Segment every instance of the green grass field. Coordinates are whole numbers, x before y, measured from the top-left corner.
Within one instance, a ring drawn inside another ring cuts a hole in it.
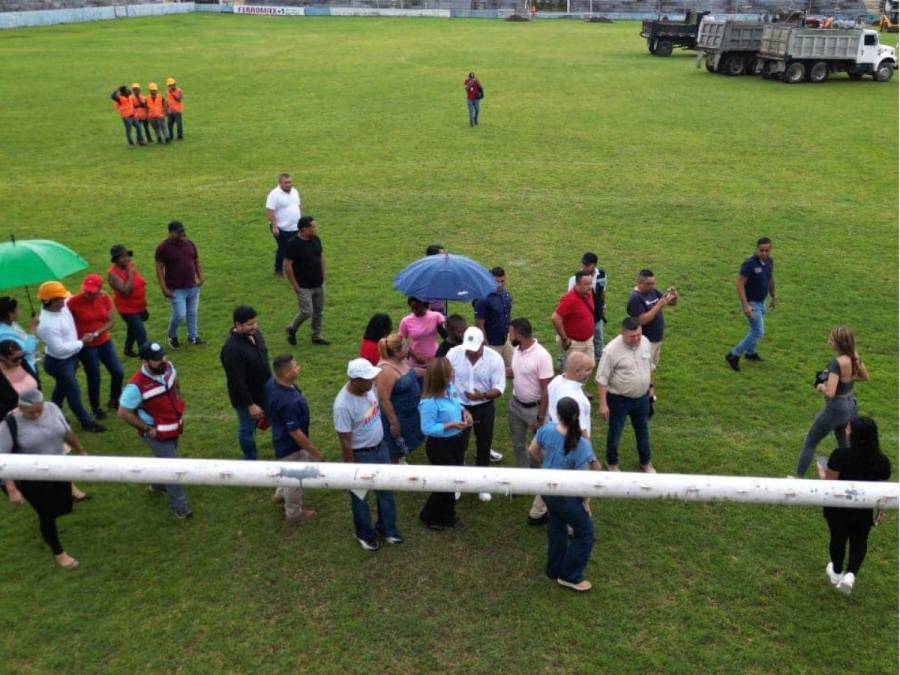
[[[312,437],[333,461],[340,458],[330,408],[369,315],[381,310],[400,320],[406,303],[391,287],[392,276],[433,242],[506,269],[516,314],[532,318],[545,345],[551,343],[550,313],[584,250],[596,250],[610,278],[610,326],[617,324],[637,270],[652,267],[662,286],[678,285],[682,301],[669,311],[652,434],[655,465],[665,472],[782,476],[792,472],[806,430],[821,404],[811,377],[830,357],[825,338],[834,325],[852,325],[873,379],[857,387],[861,410],[881,422],[883,447],[896,467],[898,401],[897,85],[837,78],[817,86],[708,75],[684,52],[662,60],[648,55],[637,24],[257,17],[191,15],[1,32],[3,161],[0,165],[0,234],[64,241],[105,274],[109,246],[122,241],[135,250],[137,266],[152,280],[153,251],[170,219],[183,219],[207,269],[199,323],[209,345],[173,352],[189,408],[182,456],[240,458],[218,353],[235,303],[255,304],[273,356],[286,347],[282,332],[295,307],[286,281],[273,279],[262,204],[279,171],[290,170],[319,226],[330,268],[325,326],[332,347],[312,348],[305,328],[295,352],[313,412]],[[587,573],[596,590],[582,597],[545,579],[545,532],[524,526],[529,498],[460,501],[464,531],[428,532],[416,523],[423,494],[397,496],[405,545],[367,554],[355,543],[347,494],[307,492],[316,522],[287,529],[264,489],[188,488],[195,519],[179,523],[140,485],[92,484],[94,499],[60,522],[62,541],[83,566],[75,574],[56,570],[31,511],[0,504],[0,662],[5,672],[92,671],[267,671],[839,672],[896,673],[898,662],[898,529],[896,512],[870,538],[869,554],[852,597],[839,596],[826,584],[827,529],[819,509],[606,501],[595,502],[597,541]],[[168,147],[128,148],[107,94],[119,83],[162,81],[171,74],[185,90],[185,142]],[[722,356],[746,331],[733,291],[736,269],[762,234],[773,238],[780,300],[761,348],[765,363],[730,372]],[[90,454],[146,454],[134,433],[113,420],[109,434],[83,437]],[[486,88],[480,127],[468,128],[462,82],[467,71],[476,70]],[[160,292],[152,288],[150,334],[162,339],[168,311]],[[621,448],[624,470],[638,467],[629,430]],[[509,453],[504,414],[498,416],[495,448]],[[595,446],[602,453],[605,433],[595,419]],[[261,456],[271,458],[270,439],[261,438]]]

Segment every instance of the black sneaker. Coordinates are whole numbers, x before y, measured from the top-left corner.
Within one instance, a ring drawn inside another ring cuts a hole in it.
[[[546,525],[549,521],[549,514],[544,514],[543,516],[536,518],[529,516],[527,519],[527,524],[530,526],[541,526]]]
[[[178,349],[180,346],[179,340],[178,340],[177,336],[173,337],[167,335],[167,343],[170,348],[174,349]]]
[[[734,371],[740,371],[740,357],[736,356],[730,352],[725,355],[725,360]]]
[[[375,551],[379,550],[380,546],[378,542],[377,538],[370,541],[365,540],[360,538],[356,538],[358,542],[363,549],[367,551]]]
[[[96,420],[103,420],[107,418],[106,412],[102,408],[98,408],[92,410],[93,415]]]
[[[126,357],[133,358],[138,358],[139,354],[136,352],[132,350],[124,350],[123,353]]]
[[[90,422],[90,423],[82,425],[82,429],[86,432],[95,433],[101,433],[106,431],[106,427],[102,425],[95,421]]]
[[[193,517],[193,512],[187,507],[173,512],[176,518],[176,519],[183,520],[189,519]]]
[[[751,354],[747,353],[749,354],[745,354],[744,358],[747,360],[761,362],[765,360],[757,353]]]
[[[201,338],[198,336],[199,337],[192,338],[188,338],[188,343],[192,345],[201,345],[206,344],[206,341]]]
[[[107,409],[111,411],[116,412],[118,411],[119,405],[118,401],[110,400],[107,403]]]
[[[286,328],[286,338],[288,343],[293,346],[297,345],[296,333],[289,328]]]
[[[327,340],[321,337],[314,337],[316,338],[312,338],[311,342],[314,344],[320,345],[324,345],[326,346],[332,344]]]

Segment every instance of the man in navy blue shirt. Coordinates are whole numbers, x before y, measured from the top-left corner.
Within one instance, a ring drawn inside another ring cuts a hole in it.
[[[767,309],[765,304],[766,296],[770,297],[769,309],[774,309],[776,305],[776,297],[774,275],[774,262],[771,257],[772,243],[768,237],[758,239],[755,252],[741,266],[736,284],[743,311],[749,322],[749,329],[742,341],[724,356],[732,370],[739,371],[741,354],[750,361],[763,361],[757,352],[758,341],[764,336],[764,320]]]
[[[502,356],[507,370],[511,369],[513,349],[508,339],[511,316],[512,298],[506,288],[505,271],[500,267],[494,267],[491,272],[495,279],[497,285],[495,290],[482,299],[478,299],[473,302],[476,326],[484,331],[487,345]]]
[[[307,401],[295,384],[299,373],[299,366],[291,354],[283,354],[276,357],[273,362],[274,376],[265,384],[265,404],[267,416],[271,423],[275,456],[280,461],[297,462],[324,461],[323,455],[309,439],[310,416]],[[302,509],[303,492],[301,487],[291,488],[277,488],[272,502],[284,504],[285,520],[289,522],[304,522],[315,518],[315,511]]]
[[[643,336],[647,337],[651,347],[651,357],[654,369],[658,366],[660,355],[661,344],[664,336],[664,327],[663,308],[668,305],[674,306],[678,298],[677,290],[673,287],[668,288],[665,293],[661,293],[656,287],[656,281],[654,273],[648,269],[644,269],[639,272],[636,284],[629,298],[626,309],[628,315],[636,319],[641,326]]]

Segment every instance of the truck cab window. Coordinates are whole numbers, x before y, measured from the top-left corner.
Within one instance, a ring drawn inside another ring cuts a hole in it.
[[[877,35],[864,35],[864,46],[873,46],[877,45]]]

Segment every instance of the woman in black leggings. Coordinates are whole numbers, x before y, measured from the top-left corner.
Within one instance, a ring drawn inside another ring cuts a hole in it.
[[[881,511],[873,519],[873,509],[866,509],[826,507],[824,513],[830,532],[830,542],[829,547],[831,560],[826,567],[826,575],[837,590],[848,595],[852,592],[855,580],[866,554],[868,534],[872,526],[880,524],[885,514]],[[849,447],[834,449],[825,468],[819,463],[818,470],[820,479],[858,481],[884,481],[890,479],[891,469],[890,460],[880,452],[877,425],[870,417],[854,417],[846,427]],[[849,563],[844,567],[845,552],[849,543]]]

